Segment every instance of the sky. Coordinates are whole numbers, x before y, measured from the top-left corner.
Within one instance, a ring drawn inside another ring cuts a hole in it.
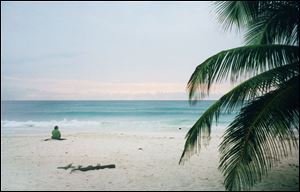
[[[192,73],[199,64],[209,57],[225,49],[241,46],[243,42],[241,37],[238,33],[225,31],[217,20],[214,12],[215,8],[212,2],[93,2],[9,2],[1,1],[1,100],[132,100],[137,99],[180,100],[188,99],[186,85]],[[216,99],[233,87],[227,82],[215,86],[210,95],[207,99]]]

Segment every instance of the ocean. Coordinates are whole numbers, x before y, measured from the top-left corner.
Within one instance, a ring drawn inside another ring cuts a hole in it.
[[[188,101],[171,101],[149,100],[145,101],[137,100],[123,101],[1,101],[1,134],[44,133],[49,132],[55,125],[59,126],[61,130],[69,132],[75,131],[79,132],[102,131],[147,131],[151,132],[164,131],[168,132],[181,130],[187,132],[197,120],[205,110],[215,102],[211,100],[200,101],[195,105],[190,105]],[[234,111],[229,114],[221,113],[218,125],[216,129],[224,129],[234,118],[238,111]]]

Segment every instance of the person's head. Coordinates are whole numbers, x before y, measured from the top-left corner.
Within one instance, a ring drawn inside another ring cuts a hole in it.
[[[58,130],[59,127],[57,125],[53,128],[56,130]]]

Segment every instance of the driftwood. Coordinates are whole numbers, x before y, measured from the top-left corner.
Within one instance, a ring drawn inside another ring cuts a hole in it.
[[[78,170],[83,171],[96,170],[108,168],[114,168],[116,167],[115,164],[103,165],[102,166],[99,164],[98,164],[95,166],[90,165],[86,167],[81,166],[83,165],[76,166],[78,167],[72,166],[72,163],[64,167],[56,167],[59,169],[63,169],[67,170],[68,169],[72,169],[70,173],[72,173],[74,171]]]
[[[72,163],[64,167],[56,167],[59,169],[65,169],[66,170],[70,168],[77,168],[74,166],[72,166]]]

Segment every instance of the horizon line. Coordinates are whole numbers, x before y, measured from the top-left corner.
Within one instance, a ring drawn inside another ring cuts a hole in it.
[[[86,99],[53,99],[38,99],[34,100],[30,99],[24,99],[26,100],[20,99],[22,100],[16,99],[18,100],[12,99],[14,100],[1,100],[1,102],[4,101],[185,101],[189,102],[191,100],[187,99],[94,99],[90,100]],[[219,99],[199,99],[197,100],[192,100],[195,101],[216,101]]]

